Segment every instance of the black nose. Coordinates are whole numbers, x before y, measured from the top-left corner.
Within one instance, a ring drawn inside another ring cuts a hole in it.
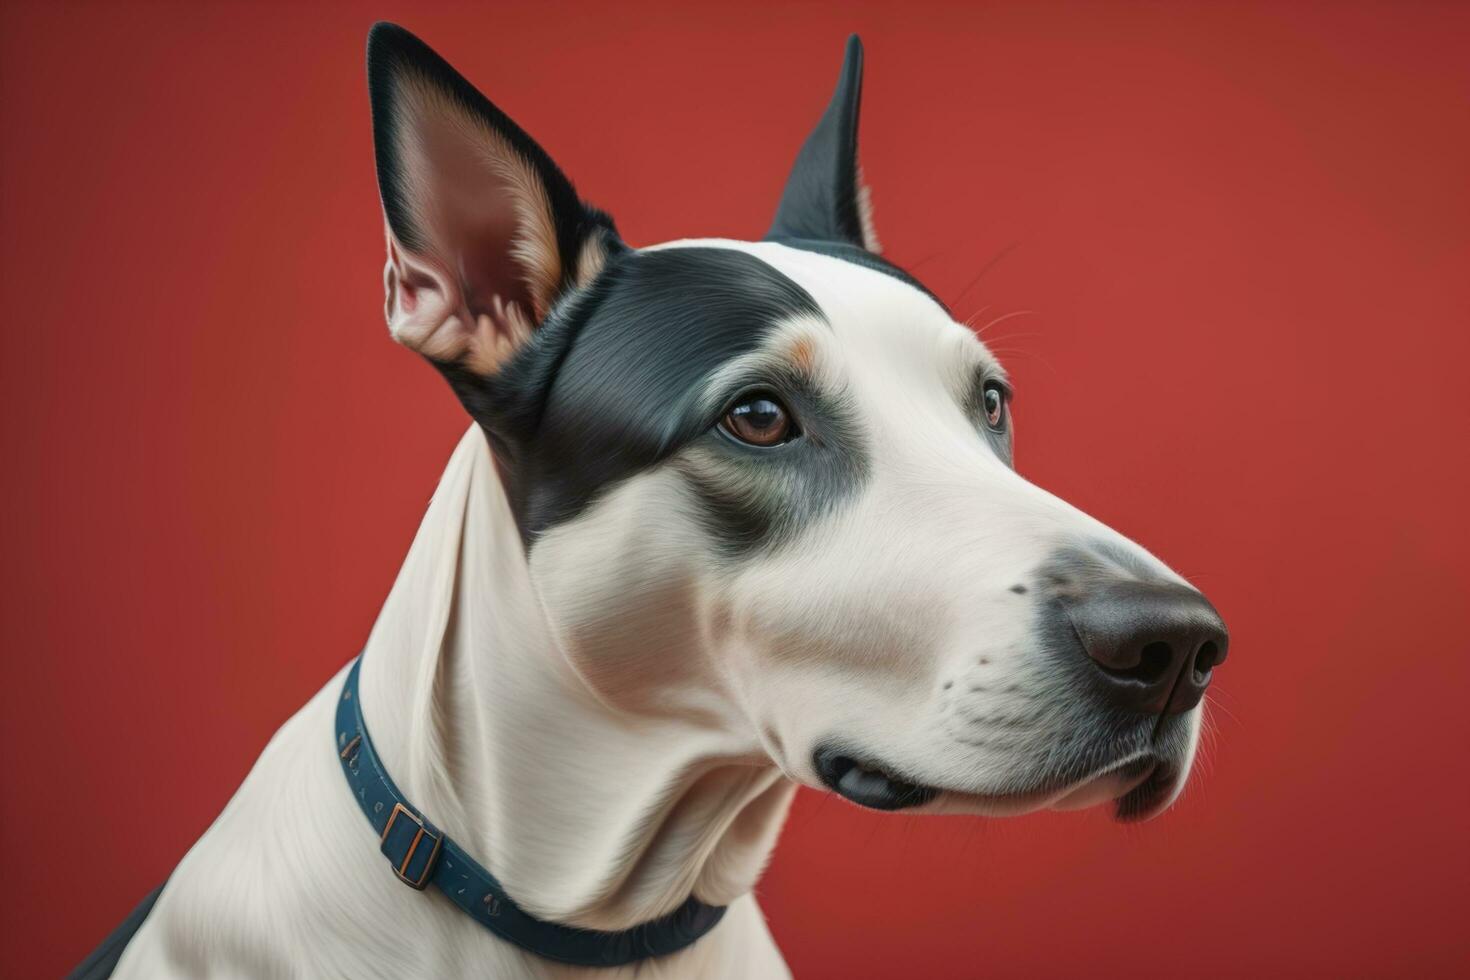
[[[1212,679],[1212,669],[1225,660],[1229,635],[1217,611],[1199,592],[1180,584],[1119,580],[1095,585],[1061,603],[1087,655],[1095,662],[1106,697],[1119,709],[1149,714],[1179,714],[1196,707]]]

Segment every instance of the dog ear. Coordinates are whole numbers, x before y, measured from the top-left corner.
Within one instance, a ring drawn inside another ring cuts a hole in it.
[[[863,69],[863,46],[856,34],[849,36],[839,80],[828,107],[800,151],[789,176],[767,240],[788,238],[844,242],[876,253],[881,250],[872,225],[870,196],[858,163],[857,144]]]
[[[492,378],[529,339],[561,295],[595,279],[616,236],[609,218],[580,202],[570,182],[535,142],[422,41],[397,25],[378,23],[369,32],[367,59],[378,182],[385,217],[388,257],[385,271],[386,315],[393,338],[434,362],[462,387],[465,380]]]

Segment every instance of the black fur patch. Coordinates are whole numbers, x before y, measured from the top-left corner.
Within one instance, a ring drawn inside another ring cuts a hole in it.
[[[752,448],[717,430],[708,432],[671,462],[685,478],[703,506],[703,524],[726,558],[736,559],[760,548],[776,547],[850,497],[863,483],[869,471],[869,454],[857,424],[853,406],[843,393],[818,390],[808,378],[795,371],[782,371],[771,376],[732,386],[738,391],[760,386],[776,389],[801,426],[801,437],[773,448]]]
[[[761,348],[777,327],[801,315],[825,322],[821,310],[805,290],[764,261],[732,248],[685,247],[645,252],[614,252],[599,280],[558,308],[526,348],[491,382],[463,372],[450,378],[502,456],[513,507],[528,546],[545,530],[579,516],[601,493],[698,441],[697,458],[681,468],[706,510],[709,527],[732,552],[740,552],[790,526],[793,518],[834,498],[863,471],[860,448],[839,404],[806,388],[799,377],[749,377],[712,399],[704,388],[712,373],[730,361]],[[776,390],[802,419],[805,437],[777,450],[756,450],[736,444],[714,429],[724,408],[742,389],[758,385]]]

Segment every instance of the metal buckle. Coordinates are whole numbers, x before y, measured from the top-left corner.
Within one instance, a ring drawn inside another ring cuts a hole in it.
[[[380,844],[385,844],[396,820],[401,814],[416,825],[418,829],[401,863],[395,866],[390,863],[396,876],[406,884],[417,890],[423,890],[426,886],[434,867],[442,842],[442,836],[427,829],[423,820],[400,803],[395,803],[380,839]],[[410,865],[417,850],[427,836],[433,843],[433,849],[424,865],[423,873],[416,879],[408,877],[405,872]]]

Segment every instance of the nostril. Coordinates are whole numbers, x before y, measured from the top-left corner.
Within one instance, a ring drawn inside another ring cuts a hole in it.
[[[1209,677],[1213,668],[1219,661],[1219,647],[1214,641],[1206,641],[1199,649],[1194,657],[1193,670],[1194,680],[1198,683],[1204,683]]]
[[[1114,677],[1149,686],[1155,685],[1167,676],[1174,661],[1172,646],[1166,641],[1154,641],[1146,644],[1138,650],[1136,657],[1122,660],[1126,666],[1112,666],[1100,659],[1096,660],[1106,673]]]
[[[1156,641],[1147,644],[1142,648],[1138,665],[1127,672],[1130,675],[1150,684],[1157,682],[1165,676],[1173,662],[1173,653],[1169,643],[1162,641]]]

